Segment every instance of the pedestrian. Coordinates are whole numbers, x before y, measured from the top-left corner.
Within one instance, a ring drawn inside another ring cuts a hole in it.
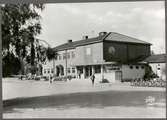
[[[91,77],[92,82],[92,86],[94,86],[95,76],[93,73]]]
[[[49,80],[51,84],[52,82],[52,77],[53,76],[49,75]]]

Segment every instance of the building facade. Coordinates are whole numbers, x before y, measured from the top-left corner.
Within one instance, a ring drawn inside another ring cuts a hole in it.
[[[155,54],[157,55],[152,55],[147,58],[142,62],[144,62],[150,65],[154,73],[160,78],[164,80],[166,80],[166,54]]]
[[[144,41],[121,34],[113,32],[105,33],[107,32],[100,32],[98,36],[93,38],[88,38],[88,36],[85,36],[83,40],[75,41],[70,40],[66,43],[61,45],[54,48],[53,48],[58,54],[58,56],[56,60],[49,62],[46,63],[46,65],[43,65],[43,75],[46,76],[50,74],[57,76],[69,76],[67,75],[75,76],[78,78],[85,79],[83,78],[88,78],[93,74],[95,74],[96,79],[96,83],[97,82],[101,81],[103,77],[111,82],[122,81],[120,80],[139,78],[143,78],[143,77],[145,73],[145,64],[141,62],[139,62],[143,60],[149,56],[150,56],[150,46],[151,44]],[[47,69],[51,71],[53,71],[48,73]]]

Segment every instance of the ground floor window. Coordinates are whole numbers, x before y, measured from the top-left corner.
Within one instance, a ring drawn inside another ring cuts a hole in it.
[[[95,73],[101,73],[101,66],[100,65],[96,65],[95,67],[94,65]]]
[[[83,73],[83,67],[77,67],[78,72],[81,74]]]
[[[70,68],[67,68],[67,72],[70,73]]]
[[[75,73],[75,68],[72,68],[72,73]]]
[[[50,73],[50,69],[48,69],[48,75]]]
[[[44,69],[44,73],[46,74],[46,69]]]

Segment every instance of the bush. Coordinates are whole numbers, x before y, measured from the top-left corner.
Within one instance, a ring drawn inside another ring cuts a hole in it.
[[[106,79],[102,79],[101,83],[108,83],[110,82]]]
[[[166,85],[166,81],[164,81],[160,79],[156,78],[158,79],[156,79],[152,80],[154,79],[144,80],[139,80],[141,81],[137,80],[133,80],[133,82],[131,82],[131,86],[139,86],[152,87],[165,87]]]

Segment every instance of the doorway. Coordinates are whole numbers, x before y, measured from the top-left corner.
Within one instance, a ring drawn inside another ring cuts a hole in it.
[[[86,72],[85,75],[86,73],[85,77],[87,78],[91,76],[92,74],[92,67],[90,66],[86,66],[85,68]]]
[[[122,79],[122,71],[115,71],[115,80],[117,81],[121,81]]]

